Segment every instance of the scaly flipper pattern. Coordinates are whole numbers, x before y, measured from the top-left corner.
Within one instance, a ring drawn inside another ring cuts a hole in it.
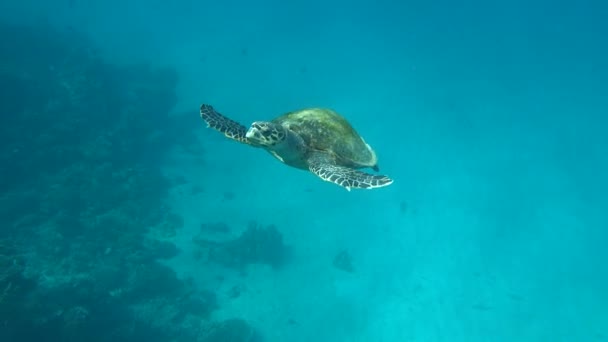
[[[387,176],[370,174],[346,167],[336,165],[332,163],[327,158],[321,157],[312,158],[309,162],[309,167],[310,171],[325,181],[331,182],[345,188],[345,189],[349,191],[354,188],[357,189],[370,189],[384,187],[393,183],[393,180]]]
[[[223,134],[229,138],[243,143],[248,144],[246,136],[247,128],[239,123],[228,118],[219,113],[211,106],[203,103],[200,108],[200,114],[202,119],[206,122],[208,127],[212,128]]]

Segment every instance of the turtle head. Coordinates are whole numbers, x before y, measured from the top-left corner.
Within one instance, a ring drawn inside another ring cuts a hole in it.
[[[281,126],[277,124],[270,122],[261,121],[257,121],[252,123],[246,134],[247,140],[254,145],[270,148],[284,141],[286,136],[285,129]]]

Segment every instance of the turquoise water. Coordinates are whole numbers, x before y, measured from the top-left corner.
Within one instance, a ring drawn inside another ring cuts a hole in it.
[[[598,341],[608,340],[607,200],[608,26],[608,6],[598,1],[561,2],[465,2],[229,1],[27,1],[0,3],[0,87],[1,91],[0,155],[0,340],[5,341]],[[306,107],[329,107],[342,114],[376,151],[381,172],[395,181],[383,189],[346,191],[305,171],[285,166],[266,152],[228,140],[205,125],[198,113],[203,102],[244,125]]]

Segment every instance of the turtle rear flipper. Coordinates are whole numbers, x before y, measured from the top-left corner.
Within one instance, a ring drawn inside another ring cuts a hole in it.
[[[343,187],[349,191],[353,188],[360,189],[372,189],[387,186],[393,183],[393,180],[387,176],[370,174],[346,167],[333,164],[325,157],[321,156],[317,156],[309,160],[309,170],[320,178],[326,181],[331,182]]]
[[[248,144],[246,136],[247,128],[239,123],[228,118],[219,113],[211,106],[203,103],[200,108],[200,114],[202,119],[207,123],[208,127],[212,128],[222,133],[229,138],[244,143]]]

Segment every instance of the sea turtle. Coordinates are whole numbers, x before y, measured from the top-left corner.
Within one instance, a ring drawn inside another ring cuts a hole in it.
[[[310,108],[289,112],[269,121],[257,121],[252,123],[249,129],[237,122],[226,117],[207,104],[202,104],[199,113],[208,126],[220,132],[230,139],[256,147],[264,148],[284,164],[297,168],[310,171],[322,179],[339,185],[350,191],[351,188],[368,189],[383,187],[391,184],[393,180],[387,176],[366,173],[356,170],[367,167],[379,172],[375,152],[342,116],[332,110],[323,108]]]

